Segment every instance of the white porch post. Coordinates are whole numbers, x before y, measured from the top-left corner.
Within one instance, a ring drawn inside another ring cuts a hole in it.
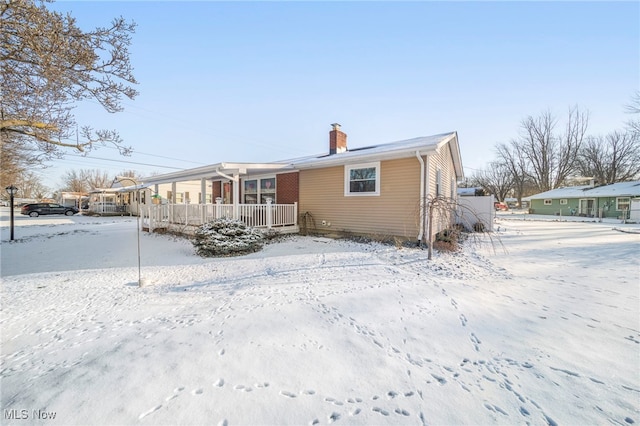
[[[201,204],[206,204],[206,198],[207,182],[206,178],[202,178],[201,181],[201,189],[200,194],[201,192],[201,198],[199,202]]]
[[[222,215],[222,199],[221,197],[217,197],[215,201],[216,205],[215,206],[215,213],[214,217],[217,219],[219,219]]]
[[[266,207],[266,219],[267,229],[271,229],[272,225],[272,211],[271,207],[272,203],[272,199],[268,196],[266,199],[267,206]]]
[[[233,178],[233,201],[234,209],[233,216],[235,220],[239,219],[240,189],[240,184],[239,173],[234,173]]]

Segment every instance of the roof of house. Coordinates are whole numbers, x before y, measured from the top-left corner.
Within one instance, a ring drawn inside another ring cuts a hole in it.
[[[588,185],[568,187],[559,188],[530,196],[529,199],[547,199],[570,198],[578,198],[615,197],[625,196],[634,197],[640,197],[640,181],[629,181],[594,187]]]
[[[422,155],[438,152],[445,146],[451,150],[456,176],[463,179],[463,170],[456,131],[437,135],[416,138],[389,143],[351,149],[339,154],[323,154],[265,163],[230,163],[224,162],[150,177],[142,179],[144,186],[179,181],[194,180],[204,178],[224,177],[235,174],[246,175],[289,170],[315,168],[369,161],[376,161],[410,157],[415,156],[418,151]]]
[[[462,165],[457,138],[457,132],[450,132],[436,135],[420,137],[388,143],[350,149],[342,153],[336,154],[324,154],[292,159],[286,161],[298,169],[324,167],[366,161],[374,161],[413,157],[419,152],[423,155],[439,151],[444,146],[448,144],[453,160],[457,177],[463,177]]]

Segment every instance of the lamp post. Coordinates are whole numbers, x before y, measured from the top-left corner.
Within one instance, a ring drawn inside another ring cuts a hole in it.
[[[5,188],[8,193],[10,196],[10,240],[13,241],[14,239],[14,195],[18,192],[18,188],[13,185],[11,185]]]
[[[139,193],[136,199],[137,212],[136,217],[137,250],[138,272],[138,286],[142,288],[141,269],[140,242],[140,214]],[[123,180],[129,180],[133,183],[134,187],[138,184],[134,179],[126,177],[117,177],[113,180],[119,182]]]
[[[13,241],[14,239],[14,195],[18,192],[18,188],[13,185],[11,185],[5,188],[8,193],[10,197],[10,240]]]

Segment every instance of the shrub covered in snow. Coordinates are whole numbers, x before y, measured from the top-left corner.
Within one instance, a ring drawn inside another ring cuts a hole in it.
[[[220,218],[199,227],[195,232],[193,243],[198,255],[205,257],[226,256],[243,254],[257,251],[261,249],[264,243],[264,237],[257,229],[246,226],[242,221],[224,218]]]

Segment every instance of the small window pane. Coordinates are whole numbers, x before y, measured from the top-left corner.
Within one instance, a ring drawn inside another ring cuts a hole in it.
[[[274,192],[275,188],[275,178],[270,178],[266,179],[261,179],[261,192]]]
[[[375,192],[375,180],[371,180],[373,181],[352,181],[350,184],[350,191],[353,192]]]
[[[350,170],[350,179],[352,180],[375,179],[376,175],[376,169],[375,167],[372,167],[368,168],[354,169]]]
[[[624,210],[628,210],[630,206],[630,198],[626,197],[619,197],[621,198],[617,198],[616,202],[617,206],[616,210],[620,210],[620,211]]]
[[[244,189],[245,193],[257,193],[257,181],[255,180],[248,180],[244,182]]]
[[[350,192],[375,192],[376,190],[375,184],[376,184],[376,167],[366,167],[368,168],[352,169],[350,171]]]

